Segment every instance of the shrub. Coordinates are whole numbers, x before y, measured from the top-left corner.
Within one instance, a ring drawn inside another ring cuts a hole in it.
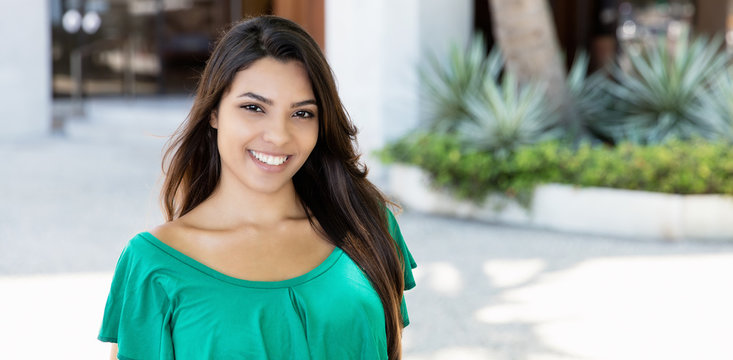
[[[587,187],[602,187],[682,194],[733,194],[733,149],[725,142],[710,142],[698,138],[687,141],[671,140],[662,144],[641,146],[627,142],[619,144],[615,147],[597,146],[585,143],[573,149],[558,141],[549,141],[523,147],[506,157],[500,158],[491,152],[476,150],[466,150],[459,139],[452,135],[418,134],[392,143],[379,153],[384,162],[406,163],[420,167],[428,173],[436,186],[450,190],[459,197],[481,201],[488,193],[497,192],[512,196],[522,197],[531,193],[535,186],[546,183],[561,183]]]
[[[430,132],[406,137],[388,145],[380,153],[384,161],[416,165],[430,174],[436,186],[451,189],[457,196],[481,201],[489,192],[499,192],[525,200],[537,184],[555,183],[684,194],[733,194],[733,117],[733,76],[725,70],[730,55],[720,52],[721,39],[682,39],[672,49],[663,41],[649,48],[627,50],[630,67],[625,70],[619,65],[613,66],[611,81],[603,73],[587,74],[588,58],[583,52],[576,58],[567,78],[569,106],[587,130],[600,139],[616,145],[611,146],[577,142],[577,126],[566,129],[565,139],[576,141],[572,147],[559,140],[558,109],[546,101],[542,88],[535,84],[519,84],[511,73],[502,71],[501,54],[495,49],[485,58],[486,49],[480,37],[476,37],[465,53],[454,46],[448,59],[431,58],[421,74],[433,112],[424,129]]]

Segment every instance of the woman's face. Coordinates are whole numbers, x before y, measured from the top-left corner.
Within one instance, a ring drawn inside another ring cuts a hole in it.
[[[211,126],[218,129],[217,142],[222,164],[222,181],[235,180],[252,190],[263,193],[273,193],[292,183],[292,177],[304,163],[316,144],[319,124],[317,107],[311,84],[303,64],[297,61],[280,61],[270,57],[265,57],[253,63],[247,69],[237,72],[229,89],[222,97],[218,109],[211,115]]]

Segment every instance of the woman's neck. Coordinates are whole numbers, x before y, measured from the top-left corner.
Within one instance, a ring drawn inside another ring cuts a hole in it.
[[[306,214],[299,200],[292,181],[287,183],[277,191],[265,193],[256,191],[235,180],[228,180],[223,176],[211,196],[200,205],[202,215],[218,228],[235,228],[241,226],[253,225],[264,226],[275,225],[285,220],[306,218]]]

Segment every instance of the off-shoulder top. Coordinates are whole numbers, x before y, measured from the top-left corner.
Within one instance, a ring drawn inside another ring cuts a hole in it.
[[[305,274],[291,279],[272,282],[243,280],[223,274],[174,249],[147,232],[143,232],[131,239],[118,260],[98,337],[101,341],[118,343],[118,359],[387,359],[387,350],[384,311],[381,301],[365,275],[352,259],[338,247],[318,266]],[[393,214],[388,212],[389,230],[405,260],[404,270],[405,290],[416,286],[411,270],[417,266],[405,243]],[[403,326],[410,324],[404,297],[402,303]]]

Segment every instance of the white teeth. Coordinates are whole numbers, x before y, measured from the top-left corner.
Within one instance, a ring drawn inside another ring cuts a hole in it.
[[[250,153],[258,160],[266,164],[275,166],[283,164],[287,159],[287,156],[274,156],[263,154],[250,150]]]

